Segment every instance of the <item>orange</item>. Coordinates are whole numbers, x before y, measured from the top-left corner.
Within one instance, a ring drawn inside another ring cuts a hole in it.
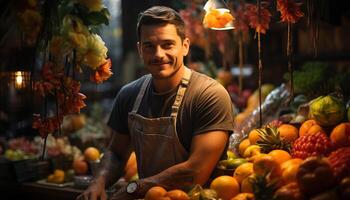
[[[249,176],[242,180],[241,187],[241,193],[253,193],[253,188],[252,184],[253,184],[252,182],[255,178],[255,174],[253,174]]]
[[[85,159],[88,161],[95,161],[99,160],[100,156],[100,153],[98,149],[94,147],[87,147],[89,148],[85,149],[84,154]]]
[[[298,171],[300,165],[303,161],[304,160],[297,158],[293,158],[295,159],[291,159],[285,162],[281,165],[282,176],[282,180],[284,184],[287,184],[292,182],[296,182],[296,175]]]
[[[189,196],[184,191],[177,189],[169,191],[168,191],[166,195],[165,196],[170,198],[172,200],[190,200]]]
[[[252,129],[254,130],[250,131],[248,137],[251,145],[255,145],[257,142],[258,141],[262,139],[259,137],[259,134],[257,130],[258,129]]]
[[[241,193],[237,195],[233,198],[230,200],[254,200],[254,195],[251,193]]]
[[[72,166],[75,173],[75,174],[82,175],[87,173],[88,171],[88,165],[84,160],[80,159],[75,159],[73,162],[73,166]]]
[[[239,153],[242,157],[244,155],[244,151],[246,150],[249,145],[250,147],[250,142],[248,138],[247,138],[243,140],[242,140],[239,145],[238,149],[239,151]]]
[[[253,169],[256,174],[261,176],[267,174],[265,173],[269,173],[269,176],[268,176],[271,180],[276,178],[280,176],[281,174],[281,170],[280,165],[272,156],[268,155],[264,156],[261,156],[255,159],[253,165]]]
[[[297,139],[299,134],[299,130],[294,126],[289,124],[282,124],[282,125],[278,127],[278,131],[280,132],[281,139],[282,138],[287,141],[290,142],[292,142]]]
[[[210,185],[210,189],[212,189],[216,191],[218,195],[218,197],[222,198],[224,200],[229,200],[238,194],[240,190],[239,187],[239,185],[237,181],[234,177],[230,176],[219,176],[212,181]]]
[[[235,170],[233,175],[235,179],[236,179],[239,184],[241,184],[242,180],[254,173],[253,168],[253,163],[247,162],[248,163],[244,163],[238,166]]]
[[[144,200],[157,200],[161,198],[162,197],[164,197],[167,193],[167,192],[163,187],[159,186],[153,186],[155,187],[150,188],[147,192],[145,196]]]
[[[331,140],[337,147],[350,146],[350,122],[345,122],[336,126],[332,131],[330,135],[330,138]]]
[[[305,121],[301,126],[299,130],[299,137],[309,134],[314,134],[318,132],[324,132],[323,128],[319,125],[318,125],[316,121],[312,119]]]
[[[125,171],[124,178],[127,182],[130,181],[131,178],[136,174],[137,174],[137,165],[136,156],[135,152],[132,152],[126,164],[124,169]]]
[[[268,155],[272,156],[276,162],[277,161],[280,164],[284,163],[286,161],[291,159],[292,158],[290,154],[286,151],[278,149],[274,150],[273,150],[268,153]]]

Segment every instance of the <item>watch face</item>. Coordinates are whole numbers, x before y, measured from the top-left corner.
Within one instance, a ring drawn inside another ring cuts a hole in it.
[[[130,182],[127,186],[126,190],[128,194],[129,193],[133,193],[137,190],[138,186],[136,182]]]

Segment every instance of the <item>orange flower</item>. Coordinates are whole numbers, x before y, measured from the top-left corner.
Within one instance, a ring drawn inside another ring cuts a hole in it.
[[[260,12],[260,17],[258,14],[258,9],[256,5],[252,4],[247,4],[246,6],[247,10],[247,14],[249,18],[249,25],[256,30],[256,32],[260,33],[265,34],[267,29],[269,29],[269,24],[272,16],[270,12],[267,8],[264,8],[267,6],[267,2],[262,2]]]
[[[111,71],[111,65],[112,67],[111,61],[110,59],[106,59],[108,60],[97,69],[99,70],[94,71],[94,73],[90,76],[90,80],[99,84],[108,79],[113,73]]]
[[[296,23],[300,18],[304,16],[303,12],[300,9],[301,3],[297,3],[293,1],[295,0],[277,0],[277,8],[281,13],[281,20],[282,22],[291,23]]]

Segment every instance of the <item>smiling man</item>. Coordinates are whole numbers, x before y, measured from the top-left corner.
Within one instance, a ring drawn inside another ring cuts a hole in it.
[[[91,200],[100,199],[106,199],[105,188],[111,185],[122,176],[123,169],[132,151],[136,152],[139,180],[127,183],[109,198],[111,199],[122,200],[142,198],[150,187],[157,185],[161,186],[169,190],[195,184],[205,184],[208,180],[221,156],[225,153],[229,136],[233,129],[233,107],[229,96],[224,87],[210,77],[191,70],[184,65],[184,58],[189,52],[190,41],[185,35],[185,27],[184,22],[176,11],[170,8],[161,6],[154,6],[140,14],[137,28],[139,53],[149,74],[142,77],[124,86],[116,97],[108,124],[114,131],[109,148],[103,157],[101,170],[94,182],[80,197]]]

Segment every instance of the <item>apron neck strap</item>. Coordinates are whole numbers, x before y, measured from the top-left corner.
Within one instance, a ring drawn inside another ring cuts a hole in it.
[[[178,89],[175,99],[173,106],[172,104],[171,117],[173,117],[175,120],[177,117],[178,111],[184,96],[186,90],[188,86],[189,82],[192,72],[189,68],[185,67],[185,71]]]
[[[133,106],[132,113],[137,113],[137,111],[139,107],[145,92],[147,87],[149,84],[151,79],[151,75],[147,75],[142,85],[137,97]]]

